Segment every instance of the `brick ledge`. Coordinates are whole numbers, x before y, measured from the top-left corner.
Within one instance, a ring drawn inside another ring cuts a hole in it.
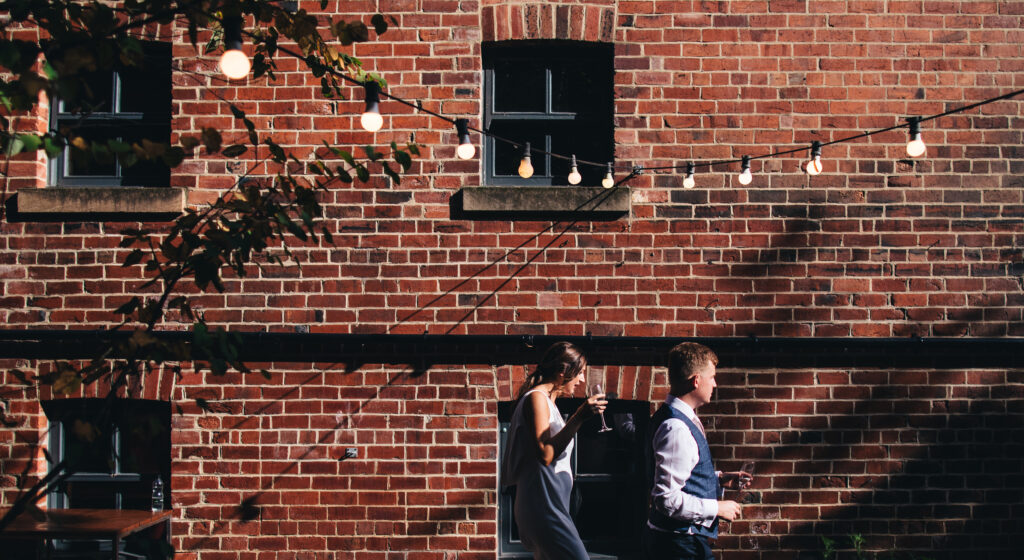
[[[452,218],[491,218],[502,219],[519,218],[523,219],[561,217],[612,220],[630,212],[630,191],[628,187],[620,186],[614,189],[605,189],[601,187],[569,187],[565,186],[547,187],[525,186],[487,186],[483,187],[465,187],[452,199]]]
[[[27,218],[37,216],[54,216],[95,214],[99,215],[122,216],[126,215],[147,217],[177,215],[184,211],[187,189],[180,187],[163,188],[151,187],[47,187],[45,188],[22,188],[17,191],[17,213]]]

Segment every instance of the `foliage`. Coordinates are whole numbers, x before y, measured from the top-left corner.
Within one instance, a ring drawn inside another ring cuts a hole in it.
[[[911,552],[904,552],[891,550],[878,552],[866,551],[866,538],[860,534],[852,534],[847,537],[849,541],[849,547],[852,551],[852,558],[859,560],[932,560],[928,557],[917,555]],[[842,557],[839,552],[843,549],[838,546],[838,541],[829,537],[821,536],[822,546],[822,560],[836,560]]]
[[[142,63],[142,41],[151,37],[158,25],[184,27],[194,49],[204,37],[206,53],[218,50],[224,34],[219,21],[227,15],[242,15],[254,53],[252,79],[274,80],[279,57],[297,57],[313,76],[320,78],[320,93],[327,97],[342,97],[344,81],[382,80],[363,71],[360,61],[337,48],[370,39],[369,27],[361,21],[323,21],[303,10],[289,10],[286,2],[263,0],[129,0],[114,5],[96,0],[5,0],[0,7],[9,17],[0,24],[0,105],[0,148],[9,158],[21,153],[43,151],[51,159],[70,149],[75,157],[115,158],[125,167],[144,160],[158,160],[173,168],[189,158],[206,157],[238,158],[253,149],[280,170],[274,177],[242,179],[208,206],[188,210],[162,232],[137,227],[125,230],[120,246],[126,250],[125,267],[143,266],[147,279],[135,295],[114,310],[121,320],[109,330],[120,331],[86,363],[60,362],[36,381],[50,385],[58,393],[74,394],[82,385],[107,380],[111,399],[126,386],[129,378],[164,366],[178,369],[185,360],[218,374],[231,370],[250,371],[239,358],[235,335],[208,324],[186,294],[225,290],[225,275],[243,277],[262,262],[280,265],[294,257],[288,243],[331,243],[331,232],[317,222],[322,213],[320,194],[336,183],[368,182],[377,168],[396,183],[409,168],[418,147],[391,144],[389,157],[370,145],[362,148],[365,158],[327,143],[304,162],[266,135],[262,135],[243,110],[229,102],[234,120],[246,129],[245,142],[227,145],[220,131],[210,127],[180,137],[175,144],[150,138],[130,143],[117,139],[90,141],[73,125],[40,134],[18,131],[17,118],[37,110],[41,99],[61,99],[67,112],[87,116],[97,107],[97,96],[90,84],[115,69],[137,67]],[[26,492],[0,522],[1,527],[69,475],[60,464]],[[171,320],[192,324],[191,341],[159,337],[159,327]],[[369,19],[376,35],[386,32],[389,19],[379,13]]]

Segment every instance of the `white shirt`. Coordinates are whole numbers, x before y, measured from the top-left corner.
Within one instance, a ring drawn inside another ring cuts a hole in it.
[[[653,486],[651,493],[652,508],[674,519],[686,520],[710,528],[718,514],[718,504],[716,499],[703,499],[684,492],[683,489],[699,459],[698,445],[687,425],[681,420],[670,417],[658,426],[653,439],[654,462],[655,466]],[[669,394],[665,403],[681,412],[697,426],[701,425],[692,407]]]

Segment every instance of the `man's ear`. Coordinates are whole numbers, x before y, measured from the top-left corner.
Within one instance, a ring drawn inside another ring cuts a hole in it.
[[[681,396],[693,391],[697,388],[697,379],[698,375],[682,380],[678,389],[674,394],[677,396]]]

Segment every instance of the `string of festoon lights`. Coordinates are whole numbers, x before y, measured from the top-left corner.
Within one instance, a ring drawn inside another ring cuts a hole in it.
[[[362,81],[331,69],[327,70],[334,76],[364,89],[365,110],[360,117],[361,128],[369,132],[378,132],[383,126],[383,116],[380,111],[381,96],[455,125],[458,143],[455,156],[464,160],[472,159],[477,153],[470,137],[472,131],[523,150],[517,174],[526,180],[534,174],[531,155],[544,155],[569,162],[568,184],[577,185],[583,179],[578,169],[581,164],[606,169],[600,186],[609,189],[624,181],[615,181],[615,162],[595,162],[579,159],[573,154],[565,155],[535,148],[528,142],[520,142],[499,136],[485,129],[471,127],[467,118],[453,118],[425,108],[418,102],[412,102],[381,90],[378,83],[372,80]],[[814,141],[809,144],[790,149],[732,159],[709,161],[690,161],[684,165],[647,167],[636,165],[630,165],[629,179],[643,171],[684,171],[682,186],[688,189],[696,187],[696,173],[698,169],[740,163],[738,183],[748,186],[753,180],[750,161],[808,152],[808,160],[802,165],[803,171],[810,175],[818,175],[823,171],[822,148],[904,128],[908,129],[907,155],[913,158],[924,156],[926,149],[921,130],[922,123],[969,110],[1024,94],[1022,89],[929,116],[906,116],[901,123],[889,127],[868,131],[826,142]],[[238,16],[226,16],[222,19],[225,49],[219,64],[221,71],[230,79],[241,79],[249,73],[252,65],[242,50],[242,18]],[[302,58],[300,54],[278,45],[277,49],[290,55]]]

